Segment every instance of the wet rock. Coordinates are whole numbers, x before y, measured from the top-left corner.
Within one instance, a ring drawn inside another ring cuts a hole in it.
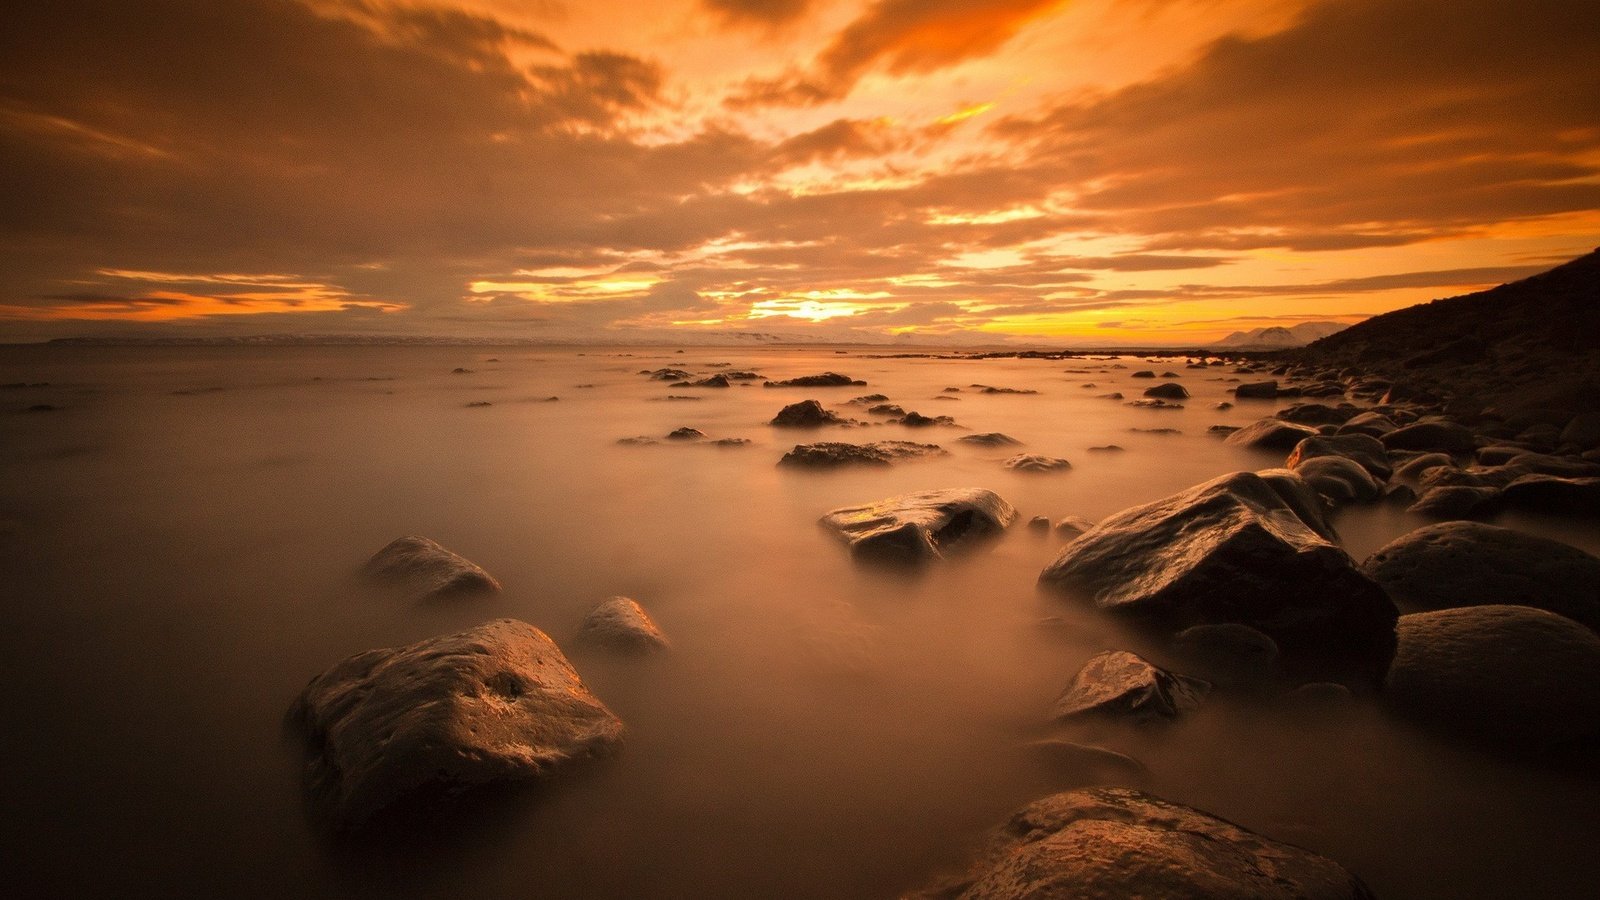
[[[1560,443],[1569,444],[1581,449],[1588,449],[1600,446],[1600,412],[1587,412],[1576,415],[1568,422],[1559,435]]]
[[[1038,394],[1038,390],[1026,389],[1018,389],[1006,387],[1000,387],[984,385],[973,385],[973,387],[980,388],[980,393],[987,394],[1000,394],[1029,395]]]
[[[868,504],[832,510],[819,522],[846,543],[855,559],[901,564],[915,564],[935,560],[1001,534],[1018,517],[1015,509],[994,492],[980,489],[950,489],[906,494]]]
[[[674,386],[713,388],[731,388],[730,375],[719,373],[698,381],[682,382],[675,383]]]
[[[474,371],[463,367],[459,367],[452,369],[451,374],[472,374]]]
[[[1383,435],[1380,439],[1386,448],[1393,450],[1434,451],[1460,455],[1470,453],[1476,448],[1476,440],[1471,431],[1458,424],[1445,421],[1419,421]]]
[[[1384,546],[1361,564],[1362,572],[1379,583],[1400,607],[1416,611],[1496,604],[1511,602],[1560,614],[1600,631],[1600,559],[1567,544],[1502,527],[1472,522],[1448,522],[1419,528]]]
[[[886,416],[898,418],[906,416],[906,411],[898,405],[885,403],[872,406],[867,409],[868,414]]]
[[[1072,466],[1070,462],[1066,459],[1034,454],[1019,454],[1006,460],[1004,464],[1006,468],[1020,472],[1041,473],[1070,470]]]
[[[1128,402],[1126,405],[1133,407],[1159,409],[1171,409],[1175,410],[1185,408],[1183,404],[1169,402],[1165,400],[1157,398],[1147,398]]]
[[[1097,607],[1172,635],[1195,625],[1233,623],[1248,625],[1274,638],[1288,659],[1298,657],[1308,666],[1376,682],[1393,650],[1393,626],[1397,612],[1380,587],[1361,574],[1346,553],[1337,545],[1308,488],[1292,473],[1279,470],[1261,474],[1244,472],[1223,476],[1168,498],[1118,513],[1070,544],[1040,576],[1040,586],[1093,602]]]
[[[1235,397],[1239,399],[1275,399],[1278,394],[1278,383],[1275,379],[1267,381],[1241,384],[1234,389]]]
[[[963,442],[985,446],[1000,446],[1019,445],[1023,443],[1003,433],[989,432],[961,436],[958,440]]]
[[[1142,370],[1137,372],[1132,373],[1130,377],[1135,378],[1143,378],[1154,379],[1156,376],[1155,372],[1151,370]]]
[[[1453,466],[1453,459],[1447,454],[1435,452],[1421,454],[1403,462],[1395,469],[1391,477],[1411,481],[1415,481],[1421,478],[1434,468]]]
[[[742,447],[752,445],[751,439],[727,437],[705,442],[707,446],[722,447]]]
[[[867,382],[852,379],[848,376],[832,372],[828,372],[817,375],[803,376],[785,380],[764,382],[764,387],[825,387],[848,386],[863,386]]]
[[[1234,404],[1227,401],[1221,401],[1215,405],[1215,409],[1223,411],[1234,408]]]
[[[1173,383],[1166,383],[1146,389],[1142,394],[1147,397],[1176,400],[1187,399],[1190,395],[1184,386]]]
[[[1420,499],[1415,489],[1405,483],[1391,483],[1384,487],[1381,499],[1386,505],[1402,507],[1403,508],[1412,506]]]
[[[1276,642],[1260,631],[1243,625],[1227,624],[1194,626],[1180,632],[1173,638],[1172,649],[1183,661],[1188,671],[1213,684],[1226,687],[1253,685],[1271,681],[1276,677],[1279,652]]]
[[[1361,434],[1308,437],[1297,444],[1284,465],[1295,470],[1302,462],[1321,457],[1336,457],[1348,459],[1358,464],[1375,479],[1386,482],[1391,476],[1393,470],[1384,447],[1376,438]]]
[[[1367,470],[1354,460],[1340,456],[1320,456],[1301,461],[1292,469],[1317,492],[1336,506],[1351,503],[1365,503],[1375,501],[1381,496],[1382,487]]]
[[[1591,518],[1600,517],[1600,478],[1566,478],[1548,475],[1534,474],[1516,478],[1501,493],[1501,499],[1507,508],[1537,513],[1578,516]]]
[[[1125,448],[1115,444],[1110,445],[1092,446],[1088,448],[1088,452],[1099,453],[1114,453],[1123,452]]]
[[[1275,414],[1277,418],[1298,424],[1314,426],[1339,426],[1357,414],[1357,408],[1349,404],[1342,404],[1338,406],[1330,406],[1323,404],[1301,404],[1281,410]]]
[[[1524,474],[1537,474],[1573,478],[1600,477],[1600,465],[1583,459],[1532,452],[1520,452],[1507,459],[1503,464],[1506,469]]]
[[[1106,394],[1098,395],[1097,394],[1096,399],[1118,400],[1123,400],[1124,396],[1120,391]]]
[[[464,405],[468,408],[483,408],[490,407],[494,404],[488,401],[472,401]]]
[[[797,467],[826,469],[850,466],[887,466],[897,461],[944,455],[948,453],[937,445],[902,441],[880,441],[863,444],[836,442],[822,442],[797,445],[779,460],[779,465]]]
[[[1075,538],[1093,528],[1095,523],[1081,516],[1067,516],[1055,523],[1054,530],[1058,536],[1066,538]]]
[[[1240,430],[1239,426],[1219,424],[1215,424],[1207,427],[1207,433],[1216,436],[1226,437]]]
[[[1174,673],[1155,666],[1135,654],[1124,651],[1107,651],[1094,656],[1083,666],[1057,700],[1052,715],[1060,721],[1087,717],[1108,718],[1136,724],[1175,719],[1199,706],[1211,688],[1207,682]]]
[[[824,409],[818,400],[809,399],[783,407],[769,424],[778,427],[801,428],[814,428],[832,425],[848,424],[847,420],[830,411]]]
[[[694,374],[685,370],[674,368],[661,368],[654,370],[641,370],[639,374],[647,376],[653,380],[667,381],[672,382],[687,381],[693,378]]]
[[[1407,512],[1430,518],[1442,520],[1464,519],[1491,515],[1500,508],[1500,490],[1494,487],[1474,486],[1440,486],[1425,489],[1414,504],[1407,508]]]
[[[1290,451],[1301,441],[1307,438],[1317,436],[1318,432],[1313,428],[1284,421],[1276,418],[1268,417],[1259,420],[1232,433],[1225,442],[1232,445],[1263,449]]]
[[[667,638],[640,604],[628,597],[614,596],[599,604],[588,614],[580,625],[576,640],[580,643],[625,653],[644,654],[667,649],[669,645]]]
[[[1410,614],[1398,620],[1398,649],[1383,691],[1392,709],[1417,722],[1492,743],[1530,750],[1553,750],[1593,738],[1600,729],[1600,639],[1593,631],[1561,615],[1520,605],[1486,605]]]
[[[693,441],[704,440],[707,436],[703,431],[690,427],[681,427],[669,433],[666,438],[673,441]]]
[[[889,397],[880,393],[875,393],[854,398],[848,402],[852,404],[863,405],[875,404],[888,401]]]
[[[1048,532],[1051,527],[1051,521],[1047,516],[1037,515],[1028,520],[1027,526],[1030,530],[1038,532],[1042,534]]]
[[[395,540],[373,555],[364,566],[364,573],[370,577],[402,586],[416,598],[436,598],[500,591],[500,583],[476,564],[425,537],[409,535]]]
[[[1337,427],[1336,434],[1363,434],[1376,438],[1398,429],[1399,425],[1388,417],[1377,412],[1367,411],[1358,414]]]
[[[1100,787],[1059,793],[1034,802],[1014,814],[964,875],[943,881],[912,896],[910,900],[1109,900],[1113,898],[1251,898],[1255,900],[1372,900],[1373,894],[1356,876],[1326,857],[1271,839],[1195,809],[1128,788]]]
[[[456,634],[393,649],[372,650],[352,656],[312,680],[292,706],[288,719],[304,733],[310,753],[308,784],[336,827],[353,830],[403,808],[429,805],[493,783],[542,781],[579,761],[610,753],[620,742],[624,726],[586,687],[558,647],[543,632],[525,623],[505,618]]]
[[[899,424],[909,427],[954,426],[955,422],[951,416],[941,416],[929,417],[912,410],[899,419]]]

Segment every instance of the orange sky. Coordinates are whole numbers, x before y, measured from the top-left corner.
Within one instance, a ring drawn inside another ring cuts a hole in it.
[[[0,37],[0,341],[87,334],[384,333],[614,341],[757,331],[800,340],[884,340],[901,334],[948,342],[1197,343],[1262,325],[1359,317],[1528,275],[1600,244],[1600,30],[1589,0],[744,0],[388,2],[384,0],[23,0]]]

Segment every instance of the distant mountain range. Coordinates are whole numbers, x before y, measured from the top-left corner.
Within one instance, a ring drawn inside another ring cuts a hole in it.
[[[1307,322],[1290,327],[1274,326],[1233,333],[1211,345],[1216,348],[1259,350],[1284,349],[1301,347],[1344,330],[1349,326],[1332,322]]]

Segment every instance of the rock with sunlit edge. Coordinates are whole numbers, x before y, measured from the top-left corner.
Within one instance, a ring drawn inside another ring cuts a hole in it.
[[[1340,506],[1351,503],[1364,503],[1376,501],[1382,495],[1382,485],[1357,461],[1341,456],[1320,456],[1299,461],[1292,469],[1333,506]]]
[[[1052,714],[1058,720],[1098,718],[1141,724],[1175,719],[1198,707],[1212,688],[1206,681],[1178,674],[1156,666],[1135,654],[1125,651],[1107,651],[1094,656],[1078,671],[1056,702]]]
[[[1020,454],[1007,459],[1004,463],[1005,467],[1014,471],[1028,473],[1046,473],[1070,470],[1073,466],[1067,459],[1036,454]]]
[[[597,605],[585,618],[581,624],[576,639],[579,643],[623,653],[642,655],[668,649],[669,641],[659,627],[638,602],[628,597],[614,596]]]
[[[1359,464],[1377,480],[1386,481],[1392,476],[1393,468],[1385,448],[1377,439],[1369,435],[1357,433],[1349,433],[1340,435],[1319,435],[1305,438],[1295,445],[1285,463],[1286,468],[1297,469],[1301,462],[1320,457],[1341,457],[1353,460]]]
[[[1145,397],[1173,400],[1189,399],[1190,395],[1187,389],[1181,385],[1169,382],[1149,388],[1142,392]]]
[[[1376,684],[1393,654],[1396,608],[1378,585],[1360,573],[1322,517],[1318,501],[1301,479],[1285,470],[1225,475],[1167,498],[1120,512],[1070,543],[1038,579],[1042,587],[1086,602],[1156,631],[1173,634],[1195,625],[1233,623],[1250,626],[1273,638],[1300,669],[1336,678]]]
[[[1210,814],[1130,788],[1106,787],[1061,792],[1030,803],[1012,816],[963,875],[947,878],[908,896],[908,900],[1040,900],[1044,898],[1258,898],[1262,900],[1371,900],[1375,896],[1358,877],[1328,857],[1253,832]]]
[[[365,574],[376,580],[397,585],[418,598],[437,598],[496,592],[500,590],[499,582],[478,565],[425,537],[409,534],[391,542],[368,560],[364,568]]]
[[[1230,434],[1225,440],[1227,444],[1258,449],[1270,449],[1290,451],[1302,440],[1320,434],[1316,429],[1270,417],[1261,419]]]
[[[777,427],[800,428],[814,428],[832,425],[850,425],[850,421],[823,407],[820,402],[813,398],[784,406],[768,424]]]
[[[540,630],[524,622],[504,618],[464,631],[398,648],[372,650],[349,657],[312,680],[290,709],[289,720],[307,739],[307,785],[316,806],[336,829],[358,829],[385,819],[423,813],[491,784],[539,782],[586,759],[607,755],[621,743],[624,724],[588,690],[558,647]]]
[[[949,489],[906,494],[859,506],[836,509],[821,518],[820,523],[847,544],[854,558],[861,561],[914,565],[941,559],[953,552],[967,549],[999,535],[1019,517],[1014,507],[992,491],[981,489]]]

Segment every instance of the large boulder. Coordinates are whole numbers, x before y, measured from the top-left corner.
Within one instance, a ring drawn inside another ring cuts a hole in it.
[[[1240,473],[1223,476],[1168,498],[1118,513],[1073,541],[1039,577],[1043,587],[1086,600],[1101,608],[1170,634],[1196,625],[1230,623],[1249,625],[1273,638],[1284,652],[1286,664],[1296,659],[1306,668],[1364,681],[1380,679],[1392,652],[1397,611],[1379,586],[1361,574],[1308,504],[1293,475]]]
[[[1320,433],[1314,428],[1287,422],[1273,417],[1267,417],[1259,420],[1232,433],[1225,439],[1225,443],[1253,448],[1288,451],[1293,449],[1299,442],[1307,438],[1316,436]]]
[[[1131,789],[1106,787],[1063,792],[1035,801],[1014,814],[964,875],[944,881],[910,897],[925,900],[1110,900],[1117,898],[1254,898],[1258,900],[1370,900],[1374,896],[1358,877],[1327,857],[1262,836],[1204,812]]]
[[[1535,751],[1564,750],[1592,740],[1600,730],[1600,637],[1584,626],[1552,612],[1515,605],[1488,605],[1410,614],[1400,618],[1398,629],[1398,648],[1384,688],[1389,705],[1402,715],[1426,725],[1474,737],[1484,742]]]
[[[896,461],[934,456],[948,455],[939,445],[890,440],[859,444],[840,442],[821,442],[797,445],[779,460],[779,465],[808,468],[836,468],[850,466],[886,466]]]
[[[1107,718],[1139,724],[1175,719],[1200,705],[1211,688],[1207,682],[1162,669],[1128,651],[1107,651],[1094,656],[1077,673],[1057,700],[1053,712],[1055,719],[1068,720],[1088,717]]]
[[[599,604],[586,616],[579,628],[577,640],[583,644],[631,654],[645,654],[667,649],[669,643],[665,635],[640,604],[628,597],[614,596]]]
[[[1476,446],[1476,439],[1470,430],[1456,423],[1445,421],[1421,421],[1384,434],[1380,439],[1384,446],[1391,450],[1434,451],[1459,455],[1473,452]]]
[[[393,649],[372,650],[352,656],[312,680],[292,706],[289,720],[304,732],[309,750],[308,785],[336,828],[359,828],[400,809],[424,807],[490,783],[539,781],[578,761],[610,753],[621,742],[623,723],[590,693],[558,647],[541,631],[521,621],[502,619],[463,632]]]
[[[1385,481],[1390,478],[1393,470],[1384,447],[1376,438],[1363,434],[1344,434],[1339,435],[1307,437],[1297,444],[1284,464],[1289,468],[1297,470],[1299,462],[1320,457],[1343,457],[1357,462],[1379,481]]]
[[[1417,529],[1382,547],[1361,564],[1362,572],[1380,584],[1400,607],[1418,611],[1470,606],[1513,603],[1559,613],[1600,631],[1600,559],[1567,544],[1480,522],[1444,522]]]
[[[409,535],[394,540],[371,557],[366,563],[363,570],[368,577],[398,585],[417,598],[444,598],[499,591],[501,586],[497,580],[476,564],[428,538],[416,535]]]
[[[835,509],[824,516],[819,522],[846,543],[857,560],[905,564],[916,564],[942,558],[953,551],[999,535],[1018,518],[1016,510],[994,492],[981,489],[951,489],[905,494],[864,505]]]

